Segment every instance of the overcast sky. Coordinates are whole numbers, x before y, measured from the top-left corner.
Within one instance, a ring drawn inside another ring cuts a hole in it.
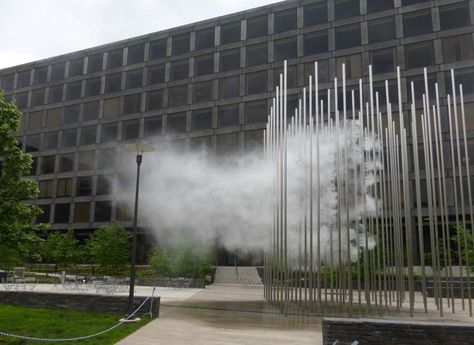
[[[199,21],[276,2],[279,0],[0,0],[0,68],[17,65],[111,42]]]

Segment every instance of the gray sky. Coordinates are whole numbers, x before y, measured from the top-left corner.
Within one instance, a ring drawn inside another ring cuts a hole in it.
[[[111,42],[178,26],[272,3],[279,0],[0,0],[0,31],[1,35],[0,56],[0,69],[58,55]]]

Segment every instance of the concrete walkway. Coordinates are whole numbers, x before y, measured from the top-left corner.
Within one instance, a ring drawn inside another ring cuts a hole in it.
[[[315,345],[322,344],[319,319],[315,317],[284,316],[273,310],[268,310],[263,300],[263,290],[243,288],[239,285],[212,285],[181,301],[162,301],[160,317],[116,344],[125,345],[158,344],[176,345],[191,344],[197,345],[230,344],[253,344],[273,345],[286,344],[310,344]]]

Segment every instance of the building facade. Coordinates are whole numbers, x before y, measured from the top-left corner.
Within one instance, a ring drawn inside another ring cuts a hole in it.
[[[34,161],[31,177],[37,180],[40,188],[40,198],[34,202],[44,210],[38,222],[50,222],[55,230],[75,229],[77,237],[85,237],[100,226],[114,220],[122,221],[127,226],[132,225],[126,205],[114,196],[112,185],[134,177],[134,165],[125,166],[123,144],[139,140],[164,145],[170,143],[185,151],[204,146],[218,157],[232,156],[262,146],[265,123],[284,60],[288,61],[289,109],[294,108],[309,75],[313,73],[314,61],[319,61],[320,94],[323,98],[332,78],[341,77],[342,63],[346,64],[348,89],[357,88],[359,78],[368,79],[370,63],[373,67],[375,90],[379,92],[382,108],[385,99],[384,80],[388,79],[392,98],[396,99],[395,72],[397,64],[401,69],[403,101],[410,101],[409,84],[414,81],[417,100],[424,90],[423,67],[427,66],[430,91],[434,95],[434,84],[438,83],[441,93],[450,88],[449,69],[456,68],[457,81],[464,85],[470,152],[474,154],[474,102],[474,0],[302,0],[283,2],[26,64],[0,70],[0,85],[7,99],[14,99],[23,113],[21,130],[17,136],[25,151],[32,154]],[[446,114],[445,102],[441,109]]]

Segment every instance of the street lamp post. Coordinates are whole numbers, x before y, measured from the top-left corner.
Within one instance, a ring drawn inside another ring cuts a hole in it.
[[[152,145],[137,143],[135,144],[128,144],[124,146],[126,151],[136,153],[137,174],[136,179],[136,189],[135,194],[134,215],[133,222],[132,239],[131,254],[130,277],[129,295],[128,304],[128,317],[134,312],[134,293],[136,270],[136,257],[137,235],[138,211],[139,190],[140,174],[140,168],[142,161],[142,157],[143,153],[155,151],[155,149]],[[131,321],[130,319],[127,321]]]

